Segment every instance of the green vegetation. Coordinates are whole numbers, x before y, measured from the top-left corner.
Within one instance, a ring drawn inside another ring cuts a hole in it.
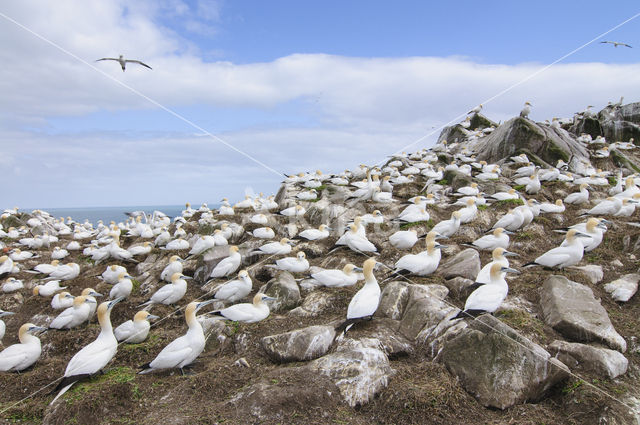
[[[615,186],[617,183],[617,178],[613,176],[609,176],[607,179],[610,186]]]
[[[533,239],[534,237],[533,233],[526,231],[521,231],[517,233],[516,232],[515,238],[518,240],[524,240]]]
[[[449,183],[450,182],[446,179],[442,179],[442,180],[435,182],[438,184],[443,186],[447,186]]]
[[[483,211],[487,209],[489,207],[486,205],[477,205],[477,209],[481,211]]]
[[[141,283],[136,279],[131,279],[132,285],[132,294],[136,294],[139,290]]]
[[[514,188],[512,189],[516,189],[514,190],[519,191],[525,189],[526,185],[516,185],[512,187]]]
[[[526,311],[518,309],[505,309],[496,313],[496,317],[500,318],[503,322],[516,329],[529,332],[532,332],[541,337],[544,337],[544,323],[538,319],[532,316]]]
[[[200,225],[197,231],[198,234],[203,235],[210,235],[214,233],[215,229],[215,227],[213,225],[209,224],[203,224],[205,225]]]
[[[549,143],[547,146],[547,150],[546,150],[550,157],[551,158],[556,161],[560,159],[566,162],[569,161],[569,157],[568,153],[554,143]]]
[[[120,349],[126,351],[131,352],[140,350],[145,353],[155,350],[155,347],[161,343],[159,336],[155,334],[150,333],[148,337],[144,342],[136,344],[121,344]]]
[[[68,393],[69,394],[66,398],[68,403],[74,403],[82,400],[85,395],[95,390],[102,391],[102,387],[110,383],[125,384],[130,384],[133,397],[136,398],[141,398],[140,388],[135,383],[136,373],[131,367],[115,367],[102,374],[94,376],[90,380],[76,384]]]
[[[501,200],[494,202],[494,205],[502,205],[515,206],[524,205],[524,204],[523,200],[518,198],[519,199],[509,199]]]
[[[562,390],[563,394],[570,394],[580,387],[581,387],[584,382],[585,381],[579,380],[572,380],[571,382],[570,380]]]
[[[426,221],[413,222],[409,223],[405,223],[399,226],[401,230],[405,230],[418,226],[425,226],[430,229],[434,226],[434,223],[432,219],[430,219]]]

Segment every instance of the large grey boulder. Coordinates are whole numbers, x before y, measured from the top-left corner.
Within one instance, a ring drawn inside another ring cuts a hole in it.
[[[382,291],[378,308],[375,315],[379,317],[385,317],[396,320],[401,319],[408,301],[409,301],[409,284],[401,281],[392,281],[387,283]]]
[[[589,287],[569,280],[565,276],[553,275],[546,280],[541,289],[540,296],[540,304],[545,322],[566,337],[579,342],[588,342],[595,341],[604,343],[614,349],[624,352],[627,347],[626,341],[615,330],[606,312]]]
[[[548,347],[549,351],[565,364],[572,368],[578,368],[587,371],[594,372],[600,375],[613,379],[627,372],[628,360],[619,352],[614,350],[578,343],[574,343],[558,340],[556,340]]]
[[[335,337],[335,330],[333,326],[311,326],[309,327],[295,330],[290,332],[264,337],[261,341],[262,346],[269,357],[276,362],[303,361],[315,359],[325,354],[331,346]]]
[[[328,376],[339,389],[344,400],[351,406],[361,405],[366,403],[378,392],[386,386],[393,371],[390,366],[388,358],[377,339],[371,338],[364,338],[360,340],[344,339],[339,342],[334,352],[311,362],[308,366],[312,371]]]
[[[605,291],[610,294],[615,301],[622,302],[626,302],[638,291],[638,283],[640,280],[640,274],[636,273],[632,273],[623,276],[609,283],[604,286]]]
[[[335,294],[319,291],[315,291],[309,293],[304,299],[301,305],[293,309],[289,313],[289,315],[303,317],[316,317],[332,307],[337,298]]]
[[[540,400],[551,387],[568,376],[568,370],[565,365],[553,357],[543,348],[524,337],[488,313],[470,322],[467,328],[445,343],[437,359],[443,362],[449,371],[459,379],[462,386],[484,406],[505,409],[516,404],[532,401]]]
[[[568,163],[573,170],[582,161],[589,163],[589,154],[585,147],[576,140],[574,136],[562,129],[536,123],[526,118],[516,117],[504,123],[487,136],[479,140],[475,147],[478,160],[485,160],[489,162],[496,162],[522,152],[534,154],[548,164],[555,165],[561,159]]]
[[[454,308],[444,301],[448,293],[448,289],[442,285],[421,285],[413,284],[409,286],[409,300],[398,329],[400,333],[410,340],[414,340],[423,329],[436,327]]]
[[[275,298],[275,300],[266,300],[271,312],[279,312],[289,310],[299,305],[301,297],[299,288],[293,276],[289,272],[283,271],[261,288],[260,291],[271,297]]]
[[[635,138],[636,142],[640,142],[640,102],[637,102],[618,107],[614,107],[610,106],[606,107],[598,113],[598,117],[602,130],[602,134],[609,142],[622,141],[627,141],[631,138]]]
[[[440,274],[446,279],[451,279],[457,277],[461,277],[474,280],[479,272],[480,272],[481,266],[480,258],[478,253],[475,249],[467,248],[460,252],[440,266]]]

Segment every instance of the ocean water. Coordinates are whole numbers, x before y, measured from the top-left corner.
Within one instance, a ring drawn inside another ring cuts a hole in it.
[[[86,218],[95,225],[100,220],[107,224],[111,221],[120,222],[124,221],[129,217],[124,213],[136,211],[144,211],[149,214],[156,210],[163,212],[172,219],[180,214],[185,207],[184,205],[158,205],[154,206],[132,206],[110,207],[67,208],[40,208],[48,212],[53,216],[57,218],[70,216],[74,220],[78,222],[84,222]]]

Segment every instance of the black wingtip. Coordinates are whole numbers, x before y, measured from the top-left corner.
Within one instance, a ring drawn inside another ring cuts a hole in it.
[[[50,394],[60,391],[63,388],[67,386],[83,379],[87,378],[91,376],[91,374],[79,374],[81,375],[76,375],[65,377],[60,381],[56,388],[51,391]]]

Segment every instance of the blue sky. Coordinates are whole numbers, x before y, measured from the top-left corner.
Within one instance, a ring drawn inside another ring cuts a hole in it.
[[[0,59],[9,66],[0,70],[0,146],[0,172],[15,177],[3,195],[4,207],[63,207],[173,204],[215,202],[224,196],[241,200],[246,190],[276,192],[281,178],[119,85],[135,89],[275,169],[287,173],[319,169],[333,173],[365,163],[374,163],[418,140],[409,150],[430,146],[438,136],[437,128],[640,11],[638,2],[616,2],[615,7],[598,2],[488,2],[362,1],[252,1],[100,0],[47,2],[28,0],[0,5],[1,13],[86,61],[86,65],[0,16]],[[526,99],[533,103],[532,118],[541,120],[570,115],[591,104],[599,108],[625,95],[625,102],[640,101],[640,21],[639,17],[601,39],[628,42],[634,49],[594,43],[485,106],[485,113],[497,121],[515,116]],[[154,71],[130,65],[124,74],[114,62],[93,62],[100,57],[120,54],[145,61]]]

